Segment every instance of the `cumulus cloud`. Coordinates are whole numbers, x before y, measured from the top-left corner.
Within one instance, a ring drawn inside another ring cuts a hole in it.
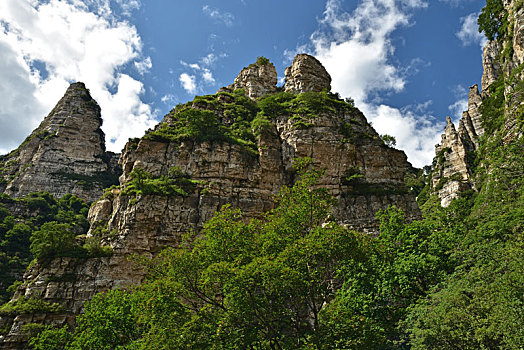
[[[211,84],[215,83],[215,80],[212,73],[209,69],[205,68],[204,67],[202,74],[202,76],[205,82]]]
[[[197,86],[196,85],[196,79],[194,75],[190,75],[186,73],[182,73],[179,77],[179,80],[183,88],[190,94],[195,94]]]
[[[474,45],[479,44],[481,49],[484,47],[487,42],[487,38],[481,33],[479,33],[478,28],[477,19],[479,15],[478,13],[472,13],[467,16],[461,18],[461,29],[456,33],[456,37],[457,36],[464,46]]]
[[[140,61],[136,61],[135,60],[134,65],[138,72],[142,75],[149,71],[152,67],[152,62],[150,57],[146,57],[144,60]]]
[[[412,25],[411,14],[414,10],[427,7],[429,3],[419,0],[361,0],[355,9],[350,13],[344,11],[339,0],[327,0],[324,17],[319,20],[319,29],[310,36],[310,43],[295,50],[314,54],[324,65],[332,77],[332,90],[338,92],[345,97],[351,97],[380,134],[391,134],[396,137],[398,148],[404,150],[413,165],[419,167],[429,164],[434,156],[434,144],[438,143],[445,123],[438,123],[428,109],[432,102],[401,108],[395,108],[381,103],[380,94],[402,92],[410,75],[414,74],[431,63],[414,58],[406,68],[394,63],[395,48],[391,39],[392,33],[398,28]],[[292,51],[287,50],[284,54],[285,58],[290,58]]]
[[[204,5],[202,9],[203,13],[218,22],[220,22],[224,24],[228,27],[229,27],[233,26],[235,18],[232,14],[228,12],[224,12],[216,8],[211,7],[208,5]]]
[[[2,69],[0,69],[0,89],[9,93],[3,95],[0,110],[1,125],[8,125],[11,130],[7,133],[5,127],[0,133],[0,152],[17,146],[56,104],[71,82],[83,81],[102,108],[103,129],[106,134],[106,145],[109,150],[120,151],[129,137],[140,136],[146,128],[151,127],[156,123],[150,107],[142,102],[140,96],[144,93],[143,83],[122,72],[123,66],[133,63],[138,70],[144,72],[152,66],[150,58],[143,58],[141,53],[142,43],[135,27],[124,21],[119,21],[112,13],[108,0],[77,1],[49,0],[2,0],[0,4],[0,21],[3,27],[0,33],[0,52]]]
[[[312,35],[312,41],[317,58],[323,63],[328,71],[333,72],[333,89],[345,96],[351,96],[357,102],[365,102],[372,93],[382,91],[402,91],[406,83],[405,77],[402,70],[390,62],[395,49],[390,39],[392,32],[399,27],[409,25],[409,9],[421,7],[426,7],[425,3],[415,0],[396,1],[392,0],[362,0],[352,14],[341,11],[340,1],[335,0],[328,0],[320,30]]]
[[[228,57],[224,54],[217,56],[215,53],[210,53],[205,56],[200,58],[197,63],[188,63],[184,61],[180,61],[181,65],[186,68],[189,72],[184,72],[179,76],[179,80],[183,88],[190,94],[194,94],[203,91],[205,86],[213,86],[216,82],[211,69],[216,61],[220,58]]]
[[[366,104],[360,107],[370,121],[371,120],[376,131],[380,134],[387,134],[395,136],[397,143],[397,147],[404,150],[408,156],[408,160],[416,167],[421,167],[430,164],[435,154],[434,145],[440,142],[440,136],[446,124],[442,122],[435,122],[435,118],[429,113],[421,108],[413,110],[409,108],[400,109],[381,104],[378,105]]]

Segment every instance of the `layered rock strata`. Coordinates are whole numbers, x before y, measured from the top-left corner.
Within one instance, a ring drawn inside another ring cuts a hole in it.
[[[294,112],[274,114],[256,140],[256,153],[239,142],[181,139],[174,141],[150,136],[168,129],[181,112],[176,109],[166,117],[157,128],[138,141],[129,141],[120,159],[123,173],[120,179],[120,189],[115,189],[93,205],[90,211],[91,234],[99,227],[110,233],[103,240],[114,249],[111,257],[86,259],[58,258],[45,267],[37,264],[27,270],[24,283],[13,298],[39,296],[49,302],[60,302],[68,312],[49,321],[59,324],[72,321],[70,316],[79,313],[84,302],[100,291],[141,283],[145,273],[127,257],[134,255],[151,257],[166,247],[178,245],[184,233],[197,232],[225,203],[241,209],[245,219],[256,217],[275,206],[274,198],[282,186],[292,185],[296,175],[291,165],[296,157],[311,157],[315,168],[326,170],[318,185],[326,188],[339,200],[332,215],[347,226],[376,234],[378,226],[374,213],[392,204],[403,209],[410,219],[419,217],[419,211],[414,198],[404,184],[404,178],[410,166],[403,152],[386,146],[359,110],[342,101],[332,100],[339,108],[326,108],[308,117],[307,123],[298,123]],[[156,178],[169,175],[174,170],[198,183],[184,195],[130,195],[127,191],[138,169]],[[205,99],[195,100],[189,108],[193,110],[213,112],[220,123],[225,126],[232,122],[228,116],[234,97],[227,89]],[[20,315],[12,320],[11,332],[5,344],[16,344],[24,338],[20,326],[30,318],[26,315]],[[304,70],[292,77],[294,86],[311,86],[297,82],[300,76],[308,82],[315,81],[317,74]],[[253,85],[240,85],[236,87],[251,88],[251,93],[246,89],[248,96],[253,97],[264,90]],[[235,81],[243,81],[246,74],[244,69]],[[61,276],[74,276],[73,280],[61,281]],[[273,82],[273,69],[264,68],[269,70]]]
[[[102,122],[99,105],[93,99],[83,83],[73,83],[52,111],[23,143],[19,148],[7,155],[0,158],[0,165],[3,165],[0,171],[0,191],[14,197],[24,196],[32,192],[45,191],[59,197],[69,192],[89,202],[94,201],[100,197],[103,189],[118,179],[118,171],[116,161],[118,155],[105,151],[104,132],[100,129]]]

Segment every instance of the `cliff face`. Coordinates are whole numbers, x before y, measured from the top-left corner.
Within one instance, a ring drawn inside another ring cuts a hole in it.
[[[114,183],[118,176],[117,167],[117,155],[105,151],[104,134],[100,128],[102,123],[99,106],[92,98],[83,83],[73,83],[67,90],[65,94],[52,111],[23,143],[18,149],[0,158],[0,191],[14,197],[24,196],[32,192],[45,191],[59,197],[69,192],[89,202],[94,201],[99,198],[104,188]]]
[[[38,296],[49,302],[58,302],[65,307],[66,313],[54,316],[48,322],[61,323],[71,321],[71,315],[79,313],[84,302],[100,291],[140,283],[144,277],[143,273],[128,257],[134,254],[151,258],[163,248],[178,244],[182,234],[200,229],[222,205],[228,204],[241,209],[245,219],[256,217],[275,206],[274,197],[282,186],[291,185],[294,180],[293,160],[298,157],[311,157],[315,168],[326,170],[318,185],[328,188],[338,201],[333,214],[343,224],[371,233],[377,232],[378,224],[374,216],[377,211],[393,204],[402,208],[411,219],[419,217],[419,211],[414,198],[404,184],[404,178],[410,166],[403,152],[386,146],[358,109],[328,93],[330,77],[317,60],[310,56],[300,55],[286,71],[286,84],[293,93],[285,92],[266,95],[277,90],[273,64],[266,62],[262,68],[256,64],[244,69],[230,87],[220,89],[216,95],[200,97],[189,103],[177,107],[154,129],[139,140],[132,140],[126,146],[120,158],[123,173],[120,179],[120,187],[109,192],[92,206],[89,215],[91,226],[88,236],[101,231],[107,233],[100,239],[113,247],[113,256],[81,260],[70,258],[56,258],[45,267],[37,264],[29,268],[14,298]],[[14,344],[24,338],[19,326],[43,315],[20,315],[13,319],[10,333],[5,344]],[[168,190],[146,189],[135,191],[140,182],[152,184],[160,182],[167,184]],[[166,193],[173,183],[179,184],[184,192]],[[255,135],[245,131],[244,124],[258,125]],[[262,72],[269,72],[269,77],[264,77]],[[245,91],[232,91],[238,87]]]
[[[448,116],[447,125],[441,143],[435,146],[436,156],[433,163],[432,190],[440,196],[442,206],[446,207],[464,191],[476,187],[476,181],[473,170],[478,164],[474,158],[478,156],[480,140],[493,138],[493,133],[502,123],[503,129],[502,142],[506,145],[521,138],[522,134],[520,126],[522,122],[524,94],[522,86],[522,65],[524,61],[524,8],[521,1],[505,0],[502,17],[507,13],[506,23],[508,32],[488,42],[483,51],[483,64],[482,89],[479,93],[477,84],[471,87],[469,94],[468,110],[464,112],[457,130]]]

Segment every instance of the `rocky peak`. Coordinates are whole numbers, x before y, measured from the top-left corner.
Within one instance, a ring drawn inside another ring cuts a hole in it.
[[[522,80],[522,73],[517,69],[524,61],[524,8],[522,2],[513,0],[503,0],[504,10],[507,14],[508,35],[499,36],[487,43],[483,51],[483,63],[482,90],[480,94],[477,84],[470,87],[469,94],[468,109],[464,112],[459,124],[457,132],[449,119],[440,144],[436,146],[432,183],[434,192],[438,193],[442,205],[446,206],[463,191],[470,188],[475,188],[475,179],[471,178],[474,156],[474,152],[479,149],[479,138],[486,133],[480,109],[483,102],[494,97],[490,95],[495,91],[489,87],[495,83],[500,89],[500,84],[504,83],[504,142],[508,143],[522,135],[517,126],[516,116],[520,115],[520,111],[523,92],[519,85]]]
[[[259,57],[255,63],[243,68],[232,84],[227,88],[232,89],[244,89],[248,97],[255,99],[262,96],[276,91],[277,77],[277,72],[275,66],[267,58]]]
[[[331,77],[321,63],[313,56],[306,54],[297,54],[291,66],[286,68],[285,73],[285,83],[284,87],[285,91],[296,93],[301,93],[311,91],[319,92],[325,89],[330,92],[331,88]]]
[[[20,147],[0,160],[2,164],[0,176],[4,184],[0,189],[7,194],[15,197],[22,196],[38,191],[46,191],[57,196],[71,193],[89,201],[93,201],[97,199],[106,185],[115,181],[114,159],[115,155],[105,151],[105,136],[101,128],[102,120],[100,112],[100,108],[83,83],[78,82],[70,85],[63,96],[51,112],[23,143]]]
[[[432,187],[439,196],[441,200],[441,205],[447,208],[453,199],[458,197],[459,193],[472,187],[471,179],[472,159],[471,155],[478,147],[478,139],[484,132],[481,122],[479,108],[482,101],[477,85],[472,85],[469,90],[469,95],[468,110],[464,112],[462,117],[459,122],[459,126],[457,131],[450,117],[446,117],[447,123],[444,132],[441,137],[441,143],[435,146],[436,157],[433,164],[434,168],[432,178]]]

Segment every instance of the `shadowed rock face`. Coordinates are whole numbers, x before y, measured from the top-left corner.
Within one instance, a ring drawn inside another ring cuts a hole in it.
[[[99,199],[103,189],[109,184],[116,181],[118,176],[116,163],[117,155],[105,151],[105,145],[104,134],[100,128],[102,123],[100,108],[83,83],[72,83],[62,98],[51,112],[24,142],[18,149],[0,159],[0,164],[3,163],[4,169],[0,176],[4,178],[4,192],[14,197],[23,196],[31,192],[46,191],[59,197],[69,192],[89,202]]]
[[[288,92],[299,93],[314,91],[318,92],[324,90],[331,91],[331,77],[321,63],[315,57],[305,54],[298,54],[295,58],[291,66],[286,68],[285,73],[285,81],[284,90]]]

